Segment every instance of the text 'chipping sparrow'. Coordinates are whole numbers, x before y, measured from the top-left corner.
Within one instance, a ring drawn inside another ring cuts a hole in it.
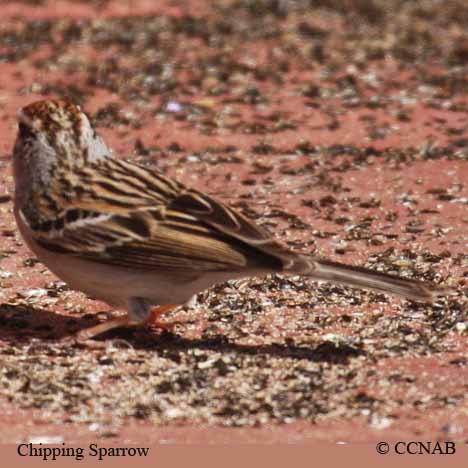
[[[240,213],[200,192],[189,188],[154,171],[136,164],[112,158],[111,152],[92,127],[86,115],[74,104],[66,100],[43,100],[29,105],[20,111],[18,136],[14,147],[15,215],[21,233],[28,246],[49,269],[73,288],[82,291],[115,307],[127,310],[127,314],[78,332],[77,341],[85,341],[100,333],[118,326],[157,323],[158,316],[186,302],[196,293],[224,280],[275,273],[304,275],[317,279],[399,295],[408,299],[424,301],[431,300],[435,288],[431,285],[358,267],[349,266],[292,252],[271,238],[270,234]]]

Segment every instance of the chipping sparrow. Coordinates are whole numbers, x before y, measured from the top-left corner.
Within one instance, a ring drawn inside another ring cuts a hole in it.
[[[81,331],[75,336],[78,342],[86,341],[96,335],[119,326],[144,324],[150,321],[162,326],[157,317],[190,299],[196,293],[225,280],[274,273],[304,275],[317,279],[395,294],[414,300],[427,301],[431,299],[434,289],[433,285],[292,252],[271,238],[269,233],[238,212],[200,192],[189,188],[152,170],[111,157],[111,152],[92,127],[86,115],[74,104],[66,100],[43,100],[28,105],[19,112],[19,130],[14,149],[15,215],[19,229],[28,246],[49,269],[73,288],[82,291],[115,307],[128,310],[126,314]]]

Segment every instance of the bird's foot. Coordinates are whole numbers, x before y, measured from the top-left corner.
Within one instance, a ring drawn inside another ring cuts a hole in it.
[[[167,304],[167,305],[156,307],[152,309],[148,318],[145,322],[146,326],[150,328],[156,328],[171,332],[173,332],[174,328],[178,325],[184,323],[179,321],[169,322],[165,322],[158,320],[161,316],[170,312],[179,307],[179,305],[173,304]]]
[[[61,340],[60,343],[65,346],[78,346],[90,349],[105,349],[114,344],[123,345],[128,348],[132,348],[131,344],[124,340],[120,339],[101,341],[94,341],[92,338],[105,332],[116,328],[129,325],[129,320],[127,315],[113,318],[93,326],[79,331],[75,334]]]
[[[177,325],[182,325],[186,322],[181,321],[165,322],[163,322],[158,320],[156,321],[152,321],[151,323],[147,323],[147,327],[152,329],[154,328],[173,333]]]

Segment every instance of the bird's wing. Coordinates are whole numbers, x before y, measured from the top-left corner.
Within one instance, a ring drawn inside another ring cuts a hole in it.
[[[288,251],[273,240],[267,232],[240,213],[205,195],[139,166],[119,161],[112,168],[112,177],[93,174],[86,185],[87,191],[77,196],[61,198],[52,196],[55,203],[67,208],[50,213],[49,218],[29,224],[35,240],[45,249],[85,258],[95,262],[142,270],[174,270],[199,271],[240,270],[251,267],[268,270],[280,270],[288,256]]]

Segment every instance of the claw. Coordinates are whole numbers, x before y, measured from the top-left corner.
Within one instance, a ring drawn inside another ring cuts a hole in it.
[[[60,341],[61,344],[65,346],[79,346],[91,349],[103,349],[108,346],[106,341],[100,342],[92,340],[93,337],[110,330],[123,326],[128,326],[129,324],[128,316],[121,316],[110,319],[104,322],[82,330],[71,336],[65,338]],[[132,347],[129,343],[125,342],[127,347]]]
[[[180,321],[168,322],[164,322],[157,320],[147,324],[148,327],[161,329],[169,332],[173,332],[175,327],[178,325],[183,325],[184,322]]]
[[[140,323],[131,323],[128,316],[126,315],[112,318],[96,325],[82,330],[71,336],[62,339],[59,343],[63,346],[76,346],[88,349],[105,349],[113,345],[117,345],[132,349],[132,345],[128,342],[122,339],[99,341],[92,340],[94,337],[112,329],[125,326],[140,325]],[[159,320],[160,316],[175,309],[178,305],[171,304],[158,307],[152,309],[149,318],[143,323],[150,327],[154,327],[172,332],[174,327],[182,323],[178,321],[167,323]]]
[[[146,325],[151,328],[157,328],[165,330],[172,332],[175,326],[182,323],[177,321],[173,322],[163,322],[159,320],[159,317],[164,314],[168,313],[178,307],[178,305],[172,304],[167,304],[169,305],[160,306],[152,309],[149,317],[146,321]]]

